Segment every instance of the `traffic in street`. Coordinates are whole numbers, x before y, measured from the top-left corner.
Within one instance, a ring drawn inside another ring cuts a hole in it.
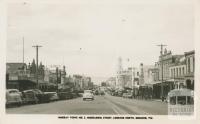
[[[139,115],[167,115],[167,103],[159,101],[153,100],[148,100],[130,99],[121,97],[113,96],[109,95],[111,94],[106,94],[104,95],[95,95],[93,100],[91,99],[83,99],[83,97],[79,97],[72,99],[56,101],[48,103],[34,104],[25,105],[20,107],[10,107],[6,109],[6,113],[9,114],[85,114],[83,115],[98,114],[103,115],[107,114],[114,115],[120,114]]]

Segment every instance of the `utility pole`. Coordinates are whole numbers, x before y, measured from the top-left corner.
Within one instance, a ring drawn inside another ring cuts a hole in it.
[[[23,65],[24,63],[24,36],[23,38]]]
[[[159,46],[161,48],[160,55],[161,55],[160,59],[161,69],[161,97],[162,101],[164,101],[164,97],[163,88],[163,47],[168,45],[161,44],[156,46]]]
[[[132,98],[135,98],[135,86],[134,82],[135,74],[135,69],[133,65],[132,67]]]
[[[59,72],[58,67],[56,67],[56,83],[57,87],[56,91],[58,92],[58,85],[59,81],[58,70]]]
[[[22,55],[23,59],[22,57],[23,66],[23,72],[24,70],[26,74],[26,69],[24,59],[24,37],[22,38],[23,44],[23,52],[22,50],[23,54],[22,52],[23,56]]]
[[[36,45],[31,47],[35,47],[36,49],[36,82],[37,84],[36,83],[37,88],[39,88],[38,77],[38,48],[43,46]]]

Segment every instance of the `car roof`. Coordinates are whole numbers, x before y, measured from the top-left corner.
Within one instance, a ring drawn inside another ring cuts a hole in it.
[[[32,90],[25,90],[22,92],[28,92],[30,91],[35,92]]]
[[[57,93],[55,92],[43,92],[46,93]]]
[[[93,91],[91,90],[83,90],[86,91]]]
[[[20,91],[17,89],[8,89],[5,91]]]
[[[36,89],[28,89],[31,90],[36,91],[40,91],[42,90]]]

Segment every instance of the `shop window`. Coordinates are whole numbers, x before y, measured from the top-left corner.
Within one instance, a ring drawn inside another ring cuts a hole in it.
[[[194,100],[193,97],[189,96],[187,96],[187,105],[193,105],[194,104]]]
[[[172,105],[176,105],[176,96],[172,96],[174,97],[170,97],[170,104]]]
[[[186,96],[178,96],[177,99],[177,104],[182,105],[186,105]]]

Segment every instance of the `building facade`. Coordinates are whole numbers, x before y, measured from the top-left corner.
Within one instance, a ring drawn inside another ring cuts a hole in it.
[[[174,83],[174,87],[172,87],[178,89],[185,86],[185,79],[184,77],[186,73],[186,68],[185,57],[182,57],[181,59],[172,65],[171,66],[169,69],[170,77],[172,82],[173,81]]]
[[[36,82],[35,82],[31,80],[30,79],[30,70],[27,69],[27,65],[24,63],[6,63],[6,88],[9,89],[17,89],[21,91],[34,88],[36,87]]]
[[[193,51],[188,51],[190,52],[185,52],[184,56],[175,63],[170,68],[170,77],[174,82],[175,88],[179,89],[180,88],[185,88],[189,89],[194,90],[194,80],[195,64],[195,52]]]
[[[195,52],[194,50],[192,51],[186,52],[184,53],[186,62],[186,69],[185,78],[186,86],[189,90],[190,89],[194,90],[194,79],[195,65]]]
[[[109,87],[114,88],[116,87],[116,78],[114,77],[110,77],[109,80],[108,78],[106,82]]]
[[[165,49],[164,54],[163,52],[162,57],[160,54],[158,63],[159,73],[159,80],[162,80],[162,64],[163,66],[163,80],[165,80],[165,81],[169,79],[170,79],[170,74],[169,67],[175,63],[177,62],[175,61],[180,61],[178,60],[184,56],[185,55],[172,55],[172,52],[171,51],[167,51],[167,49]]]
[[[155,86],[154,84],[154,89],[158,89],[154,91],[158,93],[155,94],[160,94],[156,96],[161,98],[161,93],[162,93],[161,89],[163,89],[163,96],[166,97],[167,97],[168,92],[174,88],[174,80],[171,79],[170,74],[170,67],[179,62],[182,57],[184,57],[184,55],[172,55],[172,52],[171,51],[167,51],[167,49],[165,49],[163,54],[162,52],[161,55],[159,57],[159,61],[157,62],[157,66],[159,70],[159,81]],[[162,87],[164,88],[161,88]]]
[[[156,72],[155,73],[156,69],[154,65],[144,65],[142,64],[141,68],[143,69],[139,69],[143,71],[140,73],[140,78],[143,78],[139,80],[141,80],[140,85],[144,85],[151,84],[155,81],[154,78],[156,78],[157,74],[156,76],[157,73]]]

